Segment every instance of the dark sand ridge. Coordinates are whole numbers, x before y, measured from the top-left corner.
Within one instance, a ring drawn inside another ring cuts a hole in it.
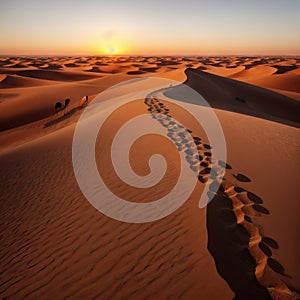
[[[201,94],[213,108],[216,108],[231,111],[258,117],[297,127],[300,127],[300,117],[298,112],[300,111],[300,103],[297,101],[288,97],[281,95],[269,90],[231,79],[219,76],[198,70],[190,69],[186,70],[187,79],[184,84],[188,85]],[[176,94],[180,94],[180,86],[178,86],[177,90],[167,91],[166,96],[169,92],[171,97],[176,99]]]
[[[53,84],[53,81],[37,79],[36,78],[26,77],[15,75],[10,75],[4,74],[0,83],[0,89],[6,89],[19,88],[20,86],[33,87],[45,85]]]
[[[56,81],[69,82],[86,80],[91,79],[99,77],[98,76],[78,71],[78,72],[57,71],[47,70],[23,70],[14,72],[12,71],[4,70],[0,70],[1,74],[13,74],[26,77],[39,79]],[[21,83],[19,87],[26,86],[26,84],[22,85]]]

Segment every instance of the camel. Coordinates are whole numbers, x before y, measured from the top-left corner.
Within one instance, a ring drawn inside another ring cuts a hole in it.
[[[55,114],[57,114],[62,110],[63,106],[61,102],[57,102],[56,104],[55,102]]]
[[[63,110],[64,110],[64,116],[67,112],[67,108],[68,108],[70,103],[70,99],[65,99],[64,104],[63,104],[60,102],[55,103],[55,114],[57,114]]]

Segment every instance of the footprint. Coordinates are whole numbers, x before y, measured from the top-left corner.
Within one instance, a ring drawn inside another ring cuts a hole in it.
[[[188,149],[186,150],[185,151],[185,152],[187,155],[192,156],[194,153],[192,150]]]
[[[198,178],[199,181],[203,183],[206,183],[207,179],[205,178],[201,175],[199,175]]]
[[[246,191],[246,190],[238,186],[234,186],[234,191],[238,192],[236,193],[241,193]]]
[[[204,167],[208,167],[209,164],[208,163],[203,161],[203,162],[200,163],[200,165]]]
[[[261,213],[266,214],[270,214],[269,210],[262,206],[257,204],[253,204],[252,206],[254,210],[255,210]]]
[[[203,144],[204,148],[207,149],[212,149],[212,147],[211,146],[207,144]]]
[[[235,177],[238,181],[245,182],[251,182],[250,178],[249,178],[246,176],[242,174],[238,173],[237,175],[232,174],[234,178]]]
[[[261,242],[260,242],[258,246],[259,246],[259,247],[262,251],[263,253],[269,257],[273,256],[272,255],[272,250],[265,244]]]
[[[198,168],[198,165],[199,161],[190,156],[185,156],[185,158],[190,165],[195,166],[197,165]]]
[[[279,247],[278,243],[273,239],[269,237],[262,237],[262,242],[266,244],[272,248],[274,249],[278,249]]]
[[[192,165],[190,165],[190,169],[196,173],[197,173],[198,169],[198,166]]]
[[[209,174],[211,170],[211,168],[207,167],[203,170],[199,172],[201,173],[198,174]]]
[[[219,190],[219,183],[217,181],[213,181],[209,186],[209,190],[212,192],[216,193],[219,192],[220,188]]]
[[[267,261],[268,266],[273,270],[278,273],[280,274],[284,274],[285,270],[283,266],[276,260],[272,258],[269,257]]]
[[[262,204],[263,202],[263,200],[258,196],[251,192],[247,192],[247,196],[249,200],[250,200],[256,204]]]
[[[210,174],[210,175],[212,178],[216,178],[218,175],[217,171],[215,169],[211,169]]]
[[[247,222],[252,223],[252,220],[250,216],[246,215],[244,215],[244,218]]]

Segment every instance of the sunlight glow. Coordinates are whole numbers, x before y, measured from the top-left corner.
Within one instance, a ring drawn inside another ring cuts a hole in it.
[[[128,48],[123,40],[119,38],[111,38],[108,40],[104,38],[103,40],[103,38],[93,47],[92,51],[98,53],[96,54],[105,55],[116,55],[125,54],[128,50]]]

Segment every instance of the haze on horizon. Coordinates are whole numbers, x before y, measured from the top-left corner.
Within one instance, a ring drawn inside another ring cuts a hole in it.
[[[1,43],[0,54],[23,55],[65,55],[80,55],[122,54],[135,55],[139,54],[148,55],[247,55],[300,55],[300,20],[299,16],[300,6],[300,1],[296,0],[278,1],[280,0],[226,1],[218,0],[214,1],[192,0],[181,1],[175,0],[158,1],[120,0],[113,1],[91,0],[82,1],[76,0],[57,1],[29,0],[1,0],[0,5],[0,37]]]

